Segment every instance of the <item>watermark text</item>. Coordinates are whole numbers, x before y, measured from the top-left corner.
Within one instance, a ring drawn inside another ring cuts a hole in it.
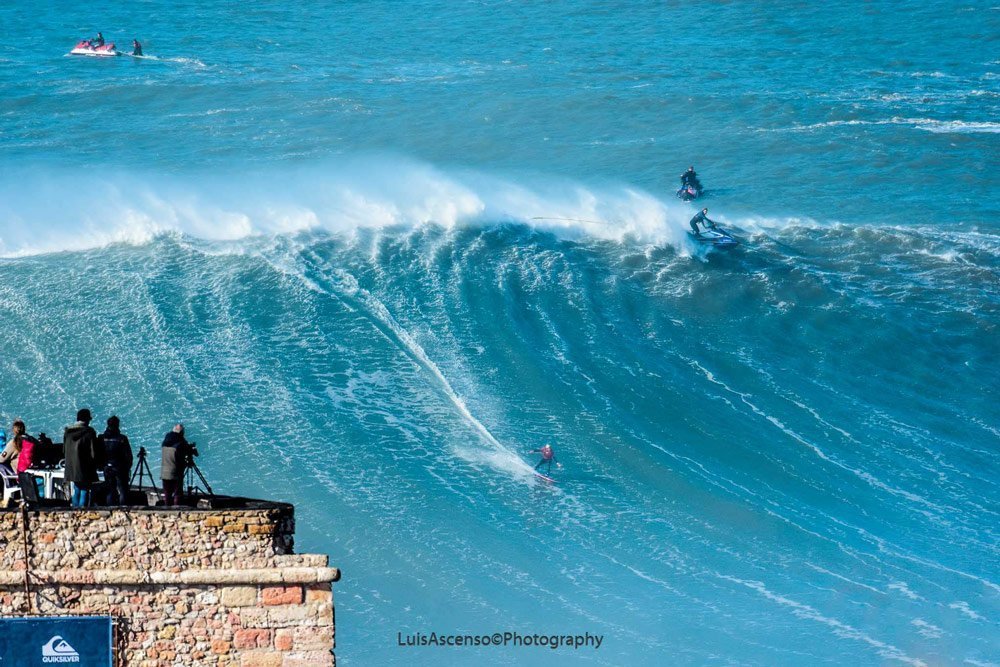
[[[521,633],[513,631],[487,633],[453,633],[423,632],[407,633],[397,632],[397,645],[401,647],[487,647],[544,648],[553,650],[566,649],[574,650],[587,649],[597,650],[602,646],[604,636],[587,632],[583,634],[533,633]]]

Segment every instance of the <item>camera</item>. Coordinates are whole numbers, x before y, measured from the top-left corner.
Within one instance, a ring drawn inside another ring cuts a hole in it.
[[[189,443],[189,450],[185,453],[183,458],[184,464],[186,468],[191,468],[195,466],[193,458],[199,456],[199,452],[195,442]]]

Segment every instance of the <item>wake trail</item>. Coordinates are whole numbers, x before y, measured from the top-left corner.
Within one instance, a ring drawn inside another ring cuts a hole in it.
[[[493,450],[486,458],[485,462],[513,473],[530,474],[532,469],[513,451],[502,444],[482,422],[475,416],[440,368],[429,356],[423,347],[405,327],[401,325],[382,302],[368,291],[361,287],[353,276],[342,269],[334,267],[311,251],[309,258],[323,276],[327,272],[338,280],[330,280],[326,289],[315,280],[306,278],[305,273],[293,272],[310,288],[340,299],[367,318],[378,331],[428,376],[433,380],[434,387],[453,407],[462,420]],[[459,452],[464,458],[476,460],[465,453]],[[287,272],[287,268],[275,266],[283,272]]]

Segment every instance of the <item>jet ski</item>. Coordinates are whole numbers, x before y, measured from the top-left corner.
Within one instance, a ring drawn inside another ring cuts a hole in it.
[[[688,231],[689,236],[696,242],[701,245],[710,245],[716,247],[733,247],[739,245],[739,241],[726,231],[718,227],[714,227],[703,231],[697,234],[692,231]]]
[[[676,195],[679,198],[684,201],[691,201],[701,196],[702,192],[702,188],[688,185],[677,190]]]
[[[92,44],[91,40],[82,40],[76,44],[74,48],[70,51],[70,55],[77,55],[103,57],[110,57],[122,55],[115,48],[115,43],[107,43],[101,46],[96,46]]]

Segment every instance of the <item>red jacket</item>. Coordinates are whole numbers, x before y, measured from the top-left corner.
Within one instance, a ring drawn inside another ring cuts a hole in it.
[[[34,448],[38,443],[34,438],[28,435],[24,435],[21,439],[21,449],[16,472],[19,474],[33,467]]]

